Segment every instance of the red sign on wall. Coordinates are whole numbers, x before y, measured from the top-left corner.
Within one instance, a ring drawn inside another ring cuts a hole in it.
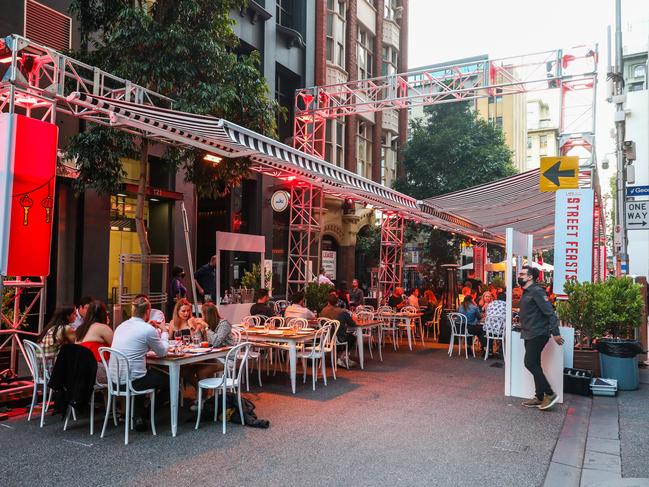
[[[15,276],[48,276],[50,271],[50,255],[54,201],[58,130],[56,125],[19,115],[4,114],[0,126],[0,147],[3,151],[0,155],[0,179],[4,178],[6,195],[0,194],[0,201],[6,205],[5,220],[8,215],[9,225],[3,222],[5,230],[0,236],[4,240],[1,246],[7,249],[6,267],[0,261],[0,270],[4,275]],[[0,192],[4,186],[0,183]]]

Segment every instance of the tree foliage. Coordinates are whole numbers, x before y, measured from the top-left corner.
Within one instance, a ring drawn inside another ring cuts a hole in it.
[[[417,199],[422,199],[456,191],[509,176],[516,172],[512,162],[512,151],[507,147],[502,130],[477,116],[467,103],[458,102],[426,107],[424,119],[415,119],[411,124],[412,136],[405,149],[403,162],[405,174],[395,182],[395,188]],[[436,289],[445,278],[446,272],[441,264],[458,262],[460,238],[442,231],[418,226],[416,238],[410,231],[410,239],[415,238],[426,241],[420,269],[427,284]]]
[[[174,109],[199,114],[207,114],[224,118],[270,136],[275,136],[279,105],[270,98],[264,78],[259,71],[260,60],[257,52],[247,55],[238,54],[239,41],[232,29],[233,21],[229,15],[231,10],[245,5],[244,0],[159,0],[152,2],[125,0],[73,0],[70,10],[78,17],[82,44],[88,49],[73,55],[93,65],[173,99]],[[104,192],[113,191],[123,173],[119,158],[132,155],[139,145],[131,139],[130,145],[116,130],[99,127],[78,135],[72,141],[69,152],[78,158],[80,168],[79,189],[92,187]],[[238,184],[248,171],[248,159],[225,160],[217,166],[205,164],[199,151],[170,151],[167,158],[174,164],[184,163],[188,180],[196,183],[200,195],[213,196],[225,193],[232,186]]]
[[[406,147],[403,160],[405,175],[396,181],[394,188],[418,199],[422,199],[456,191],[512,175],[516,172],[512,162],[512,151],[507,147],[502,131],[492,124],[478,117],[468,104],[459,102],[425,107],[425,118],[414,120],[411,125],[412,136]]]

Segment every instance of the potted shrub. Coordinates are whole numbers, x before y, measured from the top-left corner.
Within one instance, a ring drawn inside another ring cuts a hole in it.
[[[641,345],[635,338],[635,328],[641,325],[643,308],[643,302],[640,285],[635,283],[628,277],[608,279],[603,285],[602,306],[600,318],[604,337],[598,341],[597,347],[600,352],[600,358],[602,373],[602,377],[616,379],[620,390],[636,390],[639,386],[639,375],[637,357],[642,351]]]
[[[593,340],[602,336],[603,329],[601,316],[603,307],[603,297],[604,291],[602,283],[596,283],[569,281],[564,285],[564,291],[568,299],[557,302],[557,314],[560,319],[574,328],[578,333],[579,338],[573,353],[573,368],[591,370],[596,377],[600,376],[600,362],[598,350],[592,347]]]
[[[255,263],[252,267],[252,271],[245,271],[241,280],[241,284],[245,290],[251,290],[250,295],[244,302],[253,302],[254,292],[261,288],[261,265]],[[272,284],[272,272],[268,271],[264,277],[265,287],[272,292],[271,286]]]
[[[319,313],[327,303],[328,294],[333,291],[335,291],[335,287],[330,285],[312,282],[312,283],[307,284],[305,291],[306,306],[314,312]]]

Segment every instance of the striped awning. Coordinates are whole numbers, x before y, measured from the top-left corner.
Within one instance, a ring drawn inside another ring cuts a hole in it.
[[[536,169],[478,186],[424,200],[421,206],[425,212],[444,212],[459,215],[482,226],[486,232],[504,237],[506,228],[510,227],[522,233],[534,235],[534,248],[543,249],[553,247],[554,223],[555,193],[541,193],[539,189],[540,169]]]
[[[330,195],[372,205],[380,210],[399,213],[411,220],[426,223],[447,231],[456,232],[491,242],[502,243],[502,239],[484,231],[482,225],[473,223],[469,218],[429,208],[423,212],[418,201],[411,197],[262,135],[222,119],[172,110],[77,92],[68,97],[65,101],[85,109],[79,115],[86,119],[141,134],[163,142],[198,148],[227,158],[248,157],[253,163],[251,169],[278,178],[317,185]]]

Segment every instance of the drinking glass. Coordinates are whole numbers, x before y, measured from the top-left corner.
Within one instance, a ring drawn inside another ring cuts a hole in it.
[[[201,341],[201,336],[197,334],[196,334],[191,337],[192,341],[192,345],[196,347],[200,347]]]
[[[189,345],[191,340],[191,339],[190,335],[186,334],[184,335],[182,335],[182,340],[184,344],[185,345]]]

